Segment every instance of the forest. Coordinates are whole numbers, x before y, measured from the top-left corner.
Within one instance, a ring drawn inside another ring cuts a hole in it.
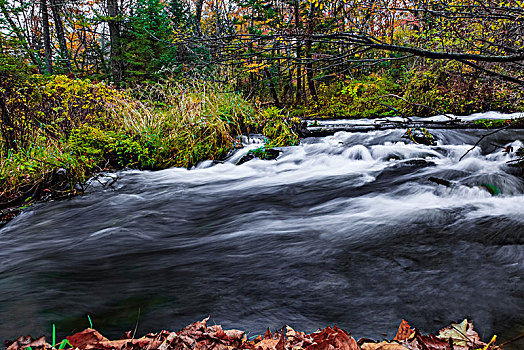
[[[158,200],[164,200],[162,186],[166,181],[191,193],[201,185],[206,196],[197,192],[190,198],[174,196],[178,201],[143,215],[161,215],[152,227],[170,216],[179,220],[151,230],[157,233],[195,219],[195,226],[224,229],[221,219],[236,210],[250,217],[233,199],[238,197],[257,213],[256,222],[299,207],[294,199],[321,216],[348,187],[360,200],[347,204],[358,229],[364,214],[378,220],[358,232],[392,232],[383,228],[392,224],[402,237],[382,244],[409,255],[397,241],[413,241],[407,232],[443,229],[441,244],[453,255],[448,243],[467,244],[488,238],[497,241],[461,265],[472,270],[501,254],[488,249],[522,243],[519,209],[523,193],[524,153],[522,142],[524,114],[524,0],[0,0],[0,223],[9,229],[32,233],[48,221],[31,222],[31,208],[47,203],[58,208],[52,213],[74,212],[76,203],[87,203],[94,237],[103,237],[114,228],[97,222],[105,213],[90,203],[113,189],[115,200],[130,187],[129,199],[114,208],[110,197],[103,197],[116,217],[131,202],[141,210],[153,204],[136,204],[136,197],[156,182]],[[259,341],[268,343],[267,349],[291,349],[294,340],[309,349],[364,349],[347,332],[324,328],[324,345],[316,346],[317,333],[286,336],[271,332],[248,343],[213,327],[206,344],[226,349],[239,342],[255,350]],[[419,206],[410,207],[410,198],[425,204],[424,216],[434,208],[461,205],[475,212],[456,216],[468,221],[468,228],[446,222],[451,218],[440,212],[417,224],[401,216],[416,213]],[[468,338],[454,348],[452,336],[438,341],[419,332],[402,339],[414,349],[431,350],[478,349]],[[518,298],[519,264],[509,265],[514,277],[503,279],[509,285],[499,292],[513,301],[511,319],[519,326],[523,320],[512,314],[523,302]],[[393,269],[423,265],[426,258],[416,247],[417,258],[397,257]],[[494,274],[483,269],[483,278],[460,276],[471,294]],[[185,325],[204,315],[183,309],[175,326]],[[21,338],[12,349],[57,346]],[[424,326],[429,331],[445,326],[452,320],[440,315]],[[483,323],[484,333],[501,328],[508,339],[519,334],[516,328],[490,327]],[[225,192],[206,192],[210,175],[216,186],[228,183]],[[84,314],[69,316],[68,331],[85,321]],[[54,229],[67,232],[69,215],[53,222]],[[335,266],[358,266],[365,269],[369,261],[363,252],[358,263],[344,262]],[[333,233],[346,225],[335,215],[328,220]],[[210,249],[218,260],[230,246],[218,244]],[[507,232],[495,239],[494,222],[503,222]],[[130,305],[153,310],[164,301],[145,306],[130,297]],[[65,256],[76,245],[56,243]],[[460,238],[473,227],[479,233],[477,238]],[[119,307],[115,304],[100,306],[99,315]],[[408,192],[409,197],[399,208],[401,214],[391,211]],[[294,257],[299,261],[316,249],[317,245]],[[121,263],[109,253],[106,267]],[[478,218],[484,215],[503,215],[490,222]],[[189,348],[171,337],[172,348]],[[76,347],[98,349],[95,345],[81,341]],[[219,272],[205,265],[205,278]],[[370,192],[382,199],[368,205]],[[378,247],[375,262],[386,259]],[[491,341],[479,348],[498,349]],[[334,179],[361,171],[355,178]],[[202,306],[215,297],[201,296]],[[409,167],[412,178],[397,169]],[[118,224],[124,227],[135,219],[127,218]],[[406,181],[416,185],[402,193]],[[161,349],[170,333],[157,333],[164,343]],[[513,261],[518,252],[499,261]],[[367,189],[371,177],[376,188]],[[135,188],[135,180],[148,186]],[[350,124],[335,124],[341,120],[351,120]],[[279,232],[291,232],[287,224]],[[283,174],[298,171],[294,178]],[[176,206],[188,200],[187,208]],[[83,261],[85,269],[96,268]],[[323,180],[307,182],[319,175]],[[215,266],[226,264],[227,256]],[[239,326],[227,320],[225,326]],[[81,286],[84,279],[73,277]],[[222,205],[210,201],[218,197]],[[115,328],[107,326],[112,337]]]

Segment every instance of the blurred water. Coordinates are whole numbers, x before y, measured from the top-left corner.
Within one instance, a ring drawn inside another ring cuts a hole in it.
[[[88,313],[96,328],[108,337],[118,337],[138,323],[137,334],[164,329],[177,330],[210,314],[213,322],[247,331],[253,335],[289,324],[297,329],[310,331],[335,323],[352,332],[355,337],[392,338],[402,317],[427,333],[468,317],[485,340],[495,333],[504,340],[524,331],[523,263],[524,259],[524,181],[517,170],[506,165],[511,158],[494,145],[521,147],[522,132],[508,130],[494,135],[459,163],[459,159],[476,141],[483,131],[437,130],[438,146],[414,145],[400,138],[404,131],[392,130],[363,133],[341,133],[321,139],[306,139],[300,146],[286,148],[276,161],[253,160],[240,166],[233,165],[247,150],[241,150],[223,164],[202,163],[196,170],[172,169],[157,172],[123,171],[113,188],[94,187],[87,195],[64,201],[40,204],[22,214],[0,231],[0,340],[27,334],[50,334],[52,322],[63,336],[88,327]],[[478,184],[493,184],[501,190],[501,195],[493,197]],[[453,181],[453,187],[443,187],[427,180],[431,176]]]

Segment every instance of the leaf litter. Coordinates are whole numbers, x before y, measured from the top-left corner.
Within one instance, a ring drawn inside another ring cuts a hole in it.
[[[400,323],[397,333],[393,340],[379,342],[364,338],[357,341],[346,331],[335,326],[325,328],[309,334],[295,330],[288,326],[273,332],[268,329],[265,334],[249,340],[244,332],[239,330],[223,330],[220,325],[207,326],[208,318],[191,324],[178,332],[164,331],[156,333],[151,333],[136,339],[127,331],[120,340],[110,340],[106,338],[95,329],[89,328],[70,336],[66,337],[68,349],[89,350],[183,350],[187,349],[204,350],[311,350],[491,350],[501,350],[495,344],[496,336],[488,344],[481,341],[477,332],[473,331],[473,324],[466,319],[460,323],[453,324],[441,330],[436,334],[422,335],[418,329],[411,327],[405,319]],[[29,336],[22,336],[15,340],[6,342],[6,350],[55,350],[57,345],[48,344],[44,335],[34,339]]]

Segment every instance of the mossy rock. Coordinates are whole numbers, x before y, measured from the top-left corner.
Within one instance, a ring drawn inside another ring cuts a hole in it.
[[[239,160],[236,164],[236,165],[240,165],[245,163],[256,158],[264,160],[273,160],[277,158],[282,151],[271,148],[266,148],[262,147],[254,150],[251,150]]]

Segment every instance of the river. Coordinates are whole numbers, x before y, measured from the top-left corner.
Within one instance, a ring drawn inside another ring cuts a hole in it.
[[[330,137],[304,139],[300,146],[284,148],[277,161],[254,160],[238,166],[234,165],[247,149],[240,150],[222,164],[202,163],[195,169],[170,169],[156,172],[122,171],[114,185],[104,188],[96,182],[86,194],[69,200],[37,204],[0,229],[0,340],[26,335],[50,334],[54,322],[60,337],[89,327],[88,314],[97,330],[114,339],[137,325],[137,335],[164,329],[176,330],[211,314],[211,322],[247,331],[250,336],[288,324],[297,329],[308,331],[335,324],[352,332],[353,337],[392,338],[402,317],[424,332],[436,331],[451,322],[469,318],[485,341],[496,333],[503,341],[517,335],[524,329],[523,263],[524,259],[524,183],[519,170],[506,164],[512,157],[496,146],[522,147],[522,130],[507,130],[492,136],[459,162],[460,158],[485,130],[435,130],[438,146],[417,145],[401,138],[404,130],[386,130],[363,133],[340,132]],[[479,184],[494,184],[502,193],[495,197]],[[450,188],[427,180],[432,176],[453,182]],[[256,137],[247,146],[253,148],[260,146]]]

